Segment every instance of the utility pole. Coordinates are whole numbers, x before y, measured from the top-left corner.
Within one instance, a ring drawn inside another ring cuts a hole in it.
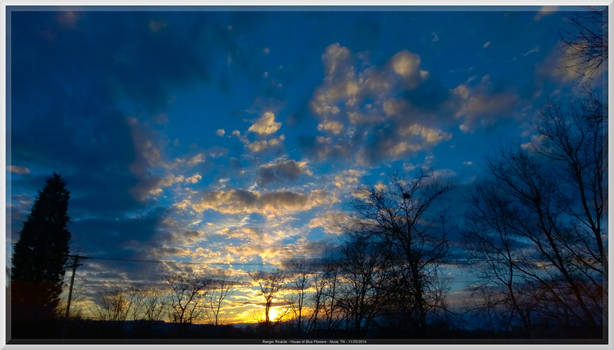
[[[76,271],[77,267],[82,265],[78,263],[79,261],[79,255],[73,255],[72,258],[73,256],[72,272],[70,284],[68,297],[66,310],[65,319],[68,319],[69,315],[73,288]]]

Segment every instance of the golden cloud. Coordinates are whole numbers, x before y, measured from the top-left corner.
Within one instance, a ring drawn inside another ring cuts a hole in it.
[[[192,204],[192,208],[198,212],[202,212],[206,210],[212,210],[226,214],[257,213],[265,215],[274,214],[280,214],[308,210],[318,206],[327,205],[339,202],[336,197],[322,190],[315,190],[307,194],[288,191],[280,191],[262,192],[232,189],[227,191],[211,191],[206,193],[199,202]]]
[[[281,122],[276,122],[274,113],[270,112],[265,112],[254,124],[249,127],[248,131],[256,133],[262,135],[269,135],[274,133],[279,130],[281,126]]]

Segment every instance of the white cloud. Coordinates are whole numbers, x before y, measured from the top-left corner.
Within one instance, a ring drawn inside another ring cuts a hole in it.
[[[223,129],[219,129],[216,131],[216,135],[222,137],[225,135],[225,130]]]
[[[249,127],[248,131],[256,133],[262,135],[269,135],[274,133],[279,130],[281,126],[281,122],[276,122],[274,113],[270,112],[265,112],[254,124]]]
[[[490,41],[486,41],[483,45],[482,47],[484,48],[488,48],[491,44],[491,43]]]
[[[525,57],[529,55],[529,54],[536,53],[540,51],[540,47],[538,46],[535,47],[527,51],[522,55]]]
[[[205,161],[205,157],[203,153],[199,153],[195,155],[187,161],[188,166],[194,166],[198,164],[202,163]]]

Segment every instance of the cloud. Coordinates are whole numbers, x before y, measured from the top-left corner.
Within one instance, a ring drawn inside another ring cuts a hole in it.
[[[259,241],[262,237],[262,232],[261,232],[255,228],[248,227],[230,228],[226,227],[219,231],[220,233],[229,238],[236,238],[244,240],[253,241]]]
[[[202,178],[203,177],[199,174],[197,173],[189,177],[185,178],[185,182],[188,183],[195,184],[199,182]]]
[[[247,146],[250,151],[255,152],[262,152],[272,148],[280,147],[285,139],[285,135],[283,134],[276,138],[274,137],[269,139],[257,140],[252,142],[246,139],[243,140],[244,144]]]
[[[352,217],[349,213],[340,211],[328,211],[323,214],[316,217],[310,220],[307,227],[311,229],[315,228],[320,227],[327,233],[338,235],[342,234],[349,226],[352,222]]]
[[[222,137],[225,135],[225,130],[223,129],[219,129],[216,131],[216,135]]]
[[[394,72],[402,77],[407,78],[417,74],[419,71],[420,63],[421,61],[419,56],[408,51],[404,50],[394,55],[391,59],[390,63]]]
[[[436,32],[432,32],[431,35],[432,39],[430,40],[433,42],[438,42],[439,40],[438,34]]]
[[[187,165],[191,167],[204,162],[205,161],[205,157],[203,153],[199,153],[195,155],[187,161]]]
[[[6,168],[10,171],[9,172],[21,175],[28,174],[30,174],[30,172],[29,168],[22,166],[12,165],[10,165]]]
[[[435,127],[442,113],[428,103],[443,104],[447,97],[448,91],[435,83],[429,83],[429,72],[423,69],[420,56],[407,50],[402,50],[394,54],[383,66],[373,66],[359,55],[357,60],[348,48],[335,43],[326,48],[322,56],[324,67],[324,78],[322,83],[315,91],[310,102],[310,107],[315,116],[320,119],[317,130],[327,136],[304,137],[300,141],[301,145],[307,153],[320,159],[329,158],[354,158],[360,165],[371,164],[382,159],[397,159],[415,153],[449,139],[452,135]]]
[[[558,44],[550,55],[538,66],[538,71],[541,75],[548,76],[558,82],[567,83],[575,83],[579,86],[588,84],[594,86],[603,82],[598,77],[605,77],[607,70],[607,60],[597,66],[589,64],[586,60],[587,56],[582,49],[586,44],[581,42],[575,45],[566,45],[562,43]],[[590,24],[596,26],[597,24]],[[594,30],[601,30],[597,28]]]
[[[442,141],[451,139],[451,134],[434,128],[425,127],[418,124],[411,124],[404,127],[399,130],[399,134],[402,136],[419,136],[428,144],[436,144]]]
[[[491,41],[486,41],[482,46],[483,48],[487,48],[491,45]]]
[[[529,55],[529,54],[536,53],[540,51],[540,47],[538,46],[535,47],[527,51],[522,55],[525,57]]]
[[[153,241],[154,237],[161,232],[161,222],[167,213],[166,209],[160,208],[154,208],[141,215],[126,217],[74,219],[69,223],[69,229],[73,236],[73,247],[76,251],[87,252],[92,255],[99,256],[125,257],[131,256],[135,253],[143,254],[147,255],[147,249]]]
[[[541,148],[546,136],[544,135],[538,134],[540,135],[532,135],[531,139],[529,142],[521,144],[521,148],[526,151],[531,152],[536,152]]]
[[[358,186],[360,178],[364,173],[363,171],[353,169],[349,169],[341,172],[335,175],[332,182],[337,188],[347,191],[354,189]]]
[[[342,47],[339,43],[335,43],[327,47],[322,57],[324,63],[325,71],[328,76],[332,76],[340,74],[343,75],[349,75],[353,74],[353,69],[351,65],[351,54],[350,50],[346,47]]]
[[[542,6],[538,12],[534,17],[534,20],[537,21],[546,16],[554,13],[557,11],[559,7],[557,6]]]
[[[322,57],[324,65],[325,77],[322,85],[317,88],[310,102],[310,107],[315,114],[321,117],[330,117],[340,114],[343,108],[354,109],[365,99],[369,97],[377,97],[390,91],[396,85],[401,85],[408,90],[413,88],[428,77],[428,72],[420,69],[420,56],[405,50],[400,51],[391,57],[388,63],[382,68],[370,66],[361,71],[357,72],[354,66],[355,60],[350,50],[346,47],[342,47],[337,42],[327,47]]]
[[[198,202],[192,204],[192,208],[198,212],[202,212],[206,210],[211,210],[226,214],[238,214],[257,213],[265,215],[274,214],[282,214],[308,210],[318,206],[333,204],[339,200],[334,196],[322,190],[314,190],[308,193],[298,193],[284,190],[264,192],[236,189],[232,189],[227,191],[212,191],[206,192]]]
[[[276,122],[274,113],[270,112],[265,112],[254,124],[249,127],[248,131],[256,133],[262,135],[269,135],[274,133],[279,130],[281,126],[281,122]]]
[[[312,175],[312,172],[307,167],[307,162],[303,161],[297,162],[293,160],[285,159],[278,159],[278,160],[260,166],[258,170],[257,183],[261,186],[265,186],[272,183],[277,183],[297,180],[302,175]]]
[[[335,135],[337,135],[342,131],[344,126],[341,122],[335,120],[332,120],[328,121],[324,121],[318,124],[317,130],[322,131],[326,131],[331,133]]]
[[[511,116],[512,109],[519,101],[519,97],[513,92],[508,90],[498,91],[492,88],[489,75],[484,75],[478,83],[469,82],[459,85],[451,91],[455,99],[454,103],[456,111],[454,116],[463,120],[459,128],[463,131],[467,132],[472,130],[479,125],[486,125],[494,123],[497,118],[503,118]]]

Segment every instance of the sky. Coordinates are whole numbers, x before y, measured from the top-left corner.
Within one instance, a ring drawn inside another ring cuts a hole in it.
[[[251,269],[275,268],[291,257],[317,257],[344,237],[335,223],[347,222],[361,185],[383,186],[394,172],[409,176],[421,168],[461,188],[447,203],[463,198],[463,190],[479,178],[486,158],[504,145],[529,149],[540,139],[534,127],[541,109],[550,101],[573,98],[582,73],[568,68],[560,37],[571,28],[568,17],[580,8],[525,7],[507,11],[490,8],[391,11],[322,9],[317,11],[255,8],[245,11],[176,8],[172,11],[135,11],[49,8],[37,11],[12,8],[8,19],[9,107],[7,115],[7,259],[39,188],[54,171],[64,176],[71,194],[69,209],[72,253],[115,260],[90,260],[81,271],[83,284],[116,280],[157,280],[161,266],[120,260],[153,259],[195,263],[200,267],[242,276]],[[257,305],[253,291],[245,290],[234,297],[238,308],[230,317],[244,321],[251,317],[245,305]],[[452,263],[444,267],[449,276],[463,276],[450,283],[454,293],[471,283],[471,275]],[[462,209],[452,205],[447,209],[460,217]],[[605,75],[595,84],[605,84]]]

